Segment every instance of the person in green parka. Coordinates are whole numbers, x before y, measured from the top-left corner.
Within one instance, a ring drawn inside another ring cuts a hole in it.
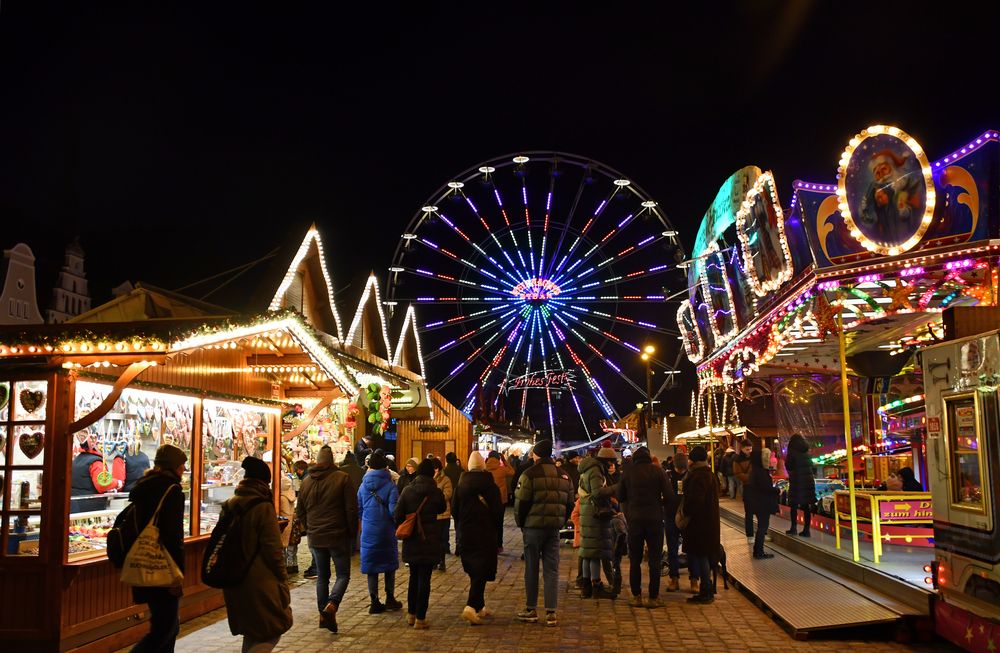
[[[616,598],[615,594],[601,583],[600,574],[602,560],[610,561],[613,557],[615,538],[611,519],[603,519],[598,516],[600,512],[607,512],[611,505],[611,499],[615,491],[615,486],[609,485],[605,476],[600,457],[615,456],[614,449],[603,448],[598,453],[598,458],[585,458],[579,466],[580,480],[578,490],[580,501],[580,517],[582,536],[579,556],[583,561],[583,575],[582,598]]]

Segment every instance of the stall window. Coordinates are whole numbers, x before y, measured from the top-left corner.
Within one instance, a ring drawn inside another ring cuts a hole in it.
[[[981,512],[985,512],[983,492],[983,465],[979,424],[979,405],[974,394],[969,394],[945,399],[952,496],[951,500],[954,507]]]
[[[41,540],[41,519],[43,471],[46,441],[45,421],[47,408],[48,390],[47,381],[29,381],[0,382],[0,486],[3,496],[1,515],[5,546],[1,554],[7,556],[38,556]]]
[[[103,553],[106,546],[106,536],[119,512],[127,505],[130,490],[152,466],[157,448],[162,444],[173,444],[188,453],[190,467],[193,420],[196,400],[192,398],[134,389],[126,389],[115,404],[102,418],[86,429],[75,434],[72,441],[71,490],[69,529],[69,560]],[[76,384],[75,420],[81,418],[99,405],[110,394],[111,386],[79,380]],[[181,481],[186,500],[183,532],[190,534],[190,494],[191,474],[189,470]]]
[[[200,533],[210,533],[218,521],[222,503],[234,495],[235,488],[242,476],[241,462],[245,456],[252,456],[270,461],[277,410],[248,405],[207,400],[203,401],[202,435],[203,468],[200,516]]]

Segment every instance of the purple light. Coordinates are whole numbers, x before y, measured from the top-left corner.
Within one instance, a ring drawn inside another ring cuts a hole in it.
[[[858,277],[858,283],[876,282],[882,279],[880,274],[870,274],[868,275],[863,275]]]
[[[901,277],[909,277],[924,274],[924,267],[912,267],[910,268],[906,268],[901,271],[900,274]]]
[[[433,297],[417,297],[417,301],[433,301],[436,299]]]
[[[452,340],[442,345],[439,349],[439,351],[443,350],[456,342],[456,340]]]
[[[648,295],[645,299],[652,300],[661,300],[665,299],[665,296],[661,295]]]
[[[494,192],[494,193],[497,203],[499,207],[503,208],[503,206],[501,198],[497,189],[495,187]]]
[[[425,238],[421,240],[427,245],[435,249],[439,249],[438,245]]]
[[[640,247],[648,243],[654,239],[656,237],[652,236],[650,236],[637,243],[636,247]]]
[[[478,214],[479,213],[477,208],[472,201],[467,195],[466,198],[465,196],[466,201],[474,213]]]
[[[964,259],[962,260],[947,262],[946,267],[947,270],[957,270],[972,267],[974,263],[974,259]]]
[[[607,200],[603,200],[598,206],[594,213],[595,218],[596,217],[601,213],[607,202]]]
[[[546,212],[550,212],[551,204],[553,193],[550,191],[547,198],[546,205]]]
[[[632,219],[633,215],[634,214],[630,214],[624,218],[618,225],[618,228],[622,228],[628,221]]]
[[[654,324],[649,323],[641,321],[638,321],[637,324],[644,326],[648,328],[656,328],[658,327]]]
[[[438,322],[433,322],[425,325],[425,329],[431,328],[442,325],[445,322],[441,321],[436,321]]]
[[[840,285],[840,281],[825,281],[818,284],[819,290],[823,291],[836,290]]]
[[[422,269],[415,269],[415,272],[430,276],[434,276],[433,273]]]
[[[661,265],[649,268],[649,272],[654,272],[665,269],[669,266],[665,265]]]
[[[527,206],[527,199],[526,186],[522,186],[522,196],[524,205]]]

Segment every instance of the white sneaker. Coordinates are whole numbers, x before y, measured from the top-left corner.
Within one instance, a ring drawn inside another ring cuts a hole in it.
[[[753,544],[755,539],[753,536],[748,536],[746,539],[748,544]]]

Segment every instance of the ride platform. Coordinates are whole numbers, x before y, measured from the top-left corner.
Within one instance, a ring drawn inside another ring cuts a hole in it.
[[[864,575],[839,573],[801,555],[776,544],[784,542],[779,538],[792,539],[782,533],[789,526],[787,521],[777,520],[782,532],[778,533],[776,527],[769,530],[774,541],[765,548],[776,556],[767,560],[755,560],[743,530],[742,503],[723,501],[721,508],[722,522],[721,537],[727,553],[727,569],[732,580],[797,639],[805,639],[815,633],[875,626],[900,626],[911,620],[926,619],[929,613],[930,593],[919,589],[905,581],[879,577],[879,588],[866,581]],[[817,548],[820,555],[833,556]],[[907,585],[906,590],[895,585]]]

